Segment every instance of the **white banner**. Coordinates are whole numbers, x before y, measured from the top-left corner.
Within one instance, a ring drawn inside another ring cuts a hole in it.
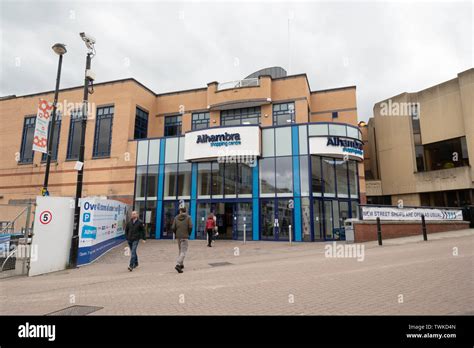
[[[209,159],[227,156],[239,156],[256,157],[261,155],[260,144],[261,131],[259,125],[251,126],[215,127],[197,131],[192,131],[185,134],[185,140],[184,159],[188,161],[193,160]]]
[[[462,211],[453,209],[442,209],[420,208],[407,208],[385,207],[378,207],[362,206],[362,220],[376,220],[378,216],[381,220],[390,221],[421,221],[421,216],[424,215],[426,221],[462,221]]]
[[[79,240],[78,265],[82,265],[90,263],[113,247],[123,242],[125,238],[125,229],[128,207],[126,204],[118,201],[103,199],[95,197],[88,197],[81,199],[81,209],[79,230],[80,236]]]
[[[53,107],[52,104],[43,99],[40,99],[39,104],[36,120],[35,127],[33,142],[33,151],[39,151],[37,152],[47,153],[48,139],[48,128],[51,117],[51,112]]]

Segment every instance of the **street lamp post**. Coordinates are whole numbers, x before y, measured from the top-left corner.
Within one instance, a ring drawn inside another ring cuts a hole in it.
[[[89,88],[89,84],[92,84],[94,79],[93,75],[90,70],[91,64],[91,60],[95,55],[95,47],[94,49],[95,39],[84,34],[86,33],[80,33],[80,35],[89,50],[87,54],[85,75],[83,100],[81,130],[81,137],[78,160],[79,164],[77,178],[75,202],[73,234],[71,242],[71,246],[69,262],[69,268],[75,268],[77,265],[77,261],[79,242],[79,229],[80,207],[79,201],[82,195],[84,163],[85,140],[88,112],[88,100]]]
[[[58,100],[59,88],[63,56],[67,51],[65,45],[60,43],[56,43],[52,48],[55,53],[59,55],[59,60],[57,73],[55,90],[52,114],[51,127],[50,125],[48,144],[46,165],[44,181],[42,192],[42,196],[47,195],[48,190],[48,186],[50,167],[52,155],[52,151],[54,134],[56,119],[57,104]]]

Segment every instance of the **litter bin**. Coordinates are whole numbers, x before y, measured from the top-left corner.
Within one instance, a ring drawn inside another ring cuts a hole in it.
[[[346,243],[354,243],[355,238],[354,235],[354,228],[353,223],[356,221],[358,221],[358,219],[352,218],[348,219],[347,218],[344,222],[345,235]]]

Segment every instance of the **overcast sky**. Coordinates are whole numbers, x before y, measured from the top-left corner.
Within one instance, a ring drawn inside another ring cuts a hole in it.
[[[1,76],[0,95],[21,95],[54,89],[57,64],[57,57],[50,48],[56,42],[66,43],[68,51],[64,58],[61,88],[82,85],[86,50],[78,34],[82,30],[95,36],[97,54],[92,63],[98,82],[133,77],[157,93],[201,87],[212,81],[222,82],[240,79],[261,68],[272,66],[283,66],[290,74],[307,73],[312,90],[357,85],[359,120],[366,120],[371,116],[374,103],[405,91],[416,91],[455,77],[459,72],[473,67],[473,1],[419,2],[410,1],[402,2],[319,1],[307,2],[239,2],[87,1],[1,1]]]

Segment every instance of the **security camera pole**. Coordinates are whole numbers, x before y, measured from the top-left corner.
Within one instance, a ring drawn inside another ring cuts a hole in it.
[[[88,113],[88,99],[89,89],[89,85],[92,84],[94,79],[93,74],[90,70],[91,64],[91,60],[95,55],[95,47],[94,49],[95,39],[84,34],[86,33],[80,33],[81,38],[85,43],[88,49],[86,60],[86,65],[84,87],[83,105],[81,117],[82,117],[81,128],[81,138],[78,162],[76,162],[76,170],[78,170],[77,178],[75,203],[73,233],[71,245],[69,264],[69,268],[75,268],[77,265],[77,261],[79,242],[79,230],[80,208],[79,201],[82,195],[84,160],[85,138]]]
[[[62,62],[63,56],[67,51],[65,45],[60,43],[56,43],[52,48],[55,53],[59,55],[59,60],[56,81],[54,100],[53,104],[51,126],[50,124],[49,134],[46,165],[44,182],[43,187],[41,191],[42,196],[46,196],[49,195],[48,191],[48,187],[50,167],[51,162],[54,133],[55,128],[57,107],[59,88],[61,72]]]

